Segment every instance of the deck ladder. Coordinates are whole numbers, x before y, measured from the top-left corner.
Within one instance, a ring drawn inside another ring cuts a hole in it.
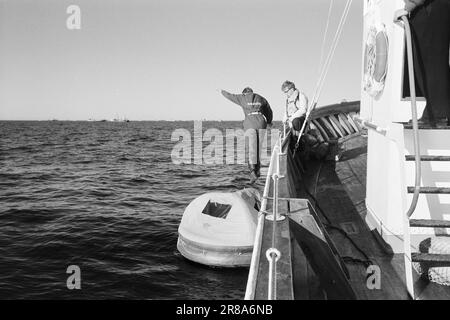
[[[411,235],[410,228],[418,227],[433,228],[450,228],[450,221],[445,220],[425,219],[410,219],[416,208],[418,200],[419,194],[450,194],[450,188],[438,187],[421,186],[421,161],[450,161],[450,156],[440,156],[420,155],[419,131],[437,129],[433,126],[421,125],[419,126],[417,118],[416,98],[413,61],[411,32],[407,16],[400,13],[396,15],[395,22],[403,21],[406,39],[409,78],[411,99],[412,124],[405,124],[404,129],[413,129],[414,149],[414,155],[405,155],[405,161],[415,161],[415,186],[407,186],[407,192],[414,195],[409,208],[404,217],[404,248],[405,268],[406,282],[408,291],[412,298],[416,299],[417,297],[414,291],[413,263],[426,263],[429,267],[446,266],[450,266],[450,254],[434,254],[428,253],[412,252],[411,247]]]

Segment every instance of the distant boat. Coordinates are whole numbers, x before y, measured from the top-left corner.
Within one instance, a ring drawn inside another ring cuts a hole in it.
[[[122,118],[115,118],[110,121],[117,122],[130,122],[130,120],[124,117]]]

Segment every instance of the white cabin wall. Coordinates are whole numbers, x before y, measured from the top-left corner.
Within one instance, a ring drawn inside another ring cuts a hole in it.
[[[368,130],[368,153],[366,203],[368,213],[366,220],[370,227],[377,230],[394,252],[403,252],[403,220],[410,201],[406,193],[407,182],[410,178],[410,173],[405,170],[405,153],[409,153],[404,146],[404,134],[403,125],[396,122],[408,122],[411,118],[411,111],[410,100],[402,100],[403,60],[405,47],[403,28],[393,22],[395,11],[404,7],[404,0],[364,0],[364,41],[365,43],[370,25],[378,21],[385,25],[389,42],[388,59],[388,68],[384,90],[375,98],[366,93],[361,82],[361,118],[387,130],[386,134],[382,134],[373,130]],[[425,106],[424,101],[418,101],[418,112],[420,117]],[[364,62],[364,46],[362,60]]]
[[[411,118],[411,114],[410,99],[402,100],[403,61],[405,48],[404,41],[404,33],[403,28],[393,22],[394,14],[397,10],[403,8],[404,4],[403,0],[364,0],[364,23],[363,30],[364,34],[363,41],[366,42],[368,27],[375,22],[380,22],[385,25],[389,41],[388,62],[388,70],[386,78],[384,91],[374,99],[363,90],[363,84],[361,84],[361,116],[372,121],[381,126],[387,126],[393,122],[408,122]],[[419,118],[425,107],[425,101],[420,98],[417,104]],[[364,43],[363,46],[363,53],[362,62],[364,59]]]

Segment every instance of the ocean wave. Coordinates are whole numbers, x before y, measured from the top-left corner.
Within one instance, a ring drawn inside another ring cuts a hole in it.
[[[104,299],[108,298],[129,299],[225,299],[242,298],[245,290],[246,271],[215,270],[189,262],[177,252],[178,226],[185,208],[196,197],[206,192],[216,191],[231,192],[246,186],[248,179],[246,165],[216,166],[173,165],[170,155],[173,145],[170,141],[171,133],[178,127],[192,128],[192,122],[130,122],[125,125],[105,123],[61,122],[2,122],[0,139],[2,162],[0,170],[0,285],[0,298],[59,299]],[[72,264],[79,265],[82,273],[82,291],[66,290],[66,268]],[[204,131],[210,126],[225,129],[234,123],[204,122]]]

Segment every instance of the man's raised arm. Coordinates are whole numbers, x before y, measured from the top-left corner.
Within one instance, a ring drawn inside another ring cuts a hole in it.
[[[226,98],[234,103],[239,105],[242,106],[242,99],[243,95],[241,94],[232,94],[224,90],[221,90],[222,95]]]

